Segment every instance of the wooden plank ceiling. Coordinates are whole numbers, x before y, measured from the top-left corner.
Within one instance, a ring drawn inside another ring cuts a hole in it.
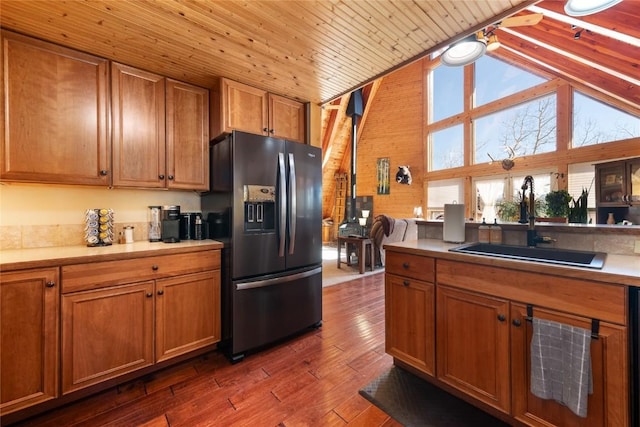
[[[564,11],[564,1],[546,0],[529,7],[516,15],[543,13],[543,18],[537,25],[506,28],[487,26],[487,30],[495,29],[501,46],[489,54],[533,70],[538,69],[548,74],[558,76],[579,86],[586,87],[609,96],[622,106],[628,105],[631,111],[640,111],[640,1],[624,1],[609,9],[599,13],[578,18],[567,16]],[[349,93],[323,107],[322,127],[323,161],[323,215],[332,217],[335,194],[335,174],[350,173],[351,141],[351,119],[345,115]],[[364,96],[365,115],[375,96],[375,88],[370,96]],[[365,94],[375,87],[372,82],[363,87]],[[362,119],[358,125],[358,134],[366,122]]]
[[[295,1],[253,0],[232,1],[210,0],[68,0],[1,0],[0,23],[3,27],[204,87],[211,87],[218,75],[305,102],[324,103],[352,90],[396,67],[421,57],[434,48],[448,43],[463,33],[468,33],[518,11],[533,0],[477,0],[473,1],[435,0],[426,1],[412,0],[299,0]]]

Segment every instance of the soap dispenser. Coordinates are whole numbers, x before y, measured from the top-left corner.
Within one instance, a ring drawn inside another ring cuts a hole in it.
[[[497,219],[494,219],[494,224],[491,226],[490,231],[490,243],[497,244],[502,244],[502,229],[497,223]]]
[[[487,224],[485,220],[485,218],[483,218],[482,224],[479,226],[478,231],[478,241],[481,243],[490,243],[490,228]]]

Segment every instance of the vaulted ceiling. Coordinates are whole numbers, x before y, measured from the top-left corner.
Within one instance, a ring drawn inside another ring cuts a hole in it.
[[[605,95],[619,106],[626,107],[640,116],[640,1],[624,1],[607,10],[599,13],[578,18],[567,16],[564,11],[564,1],[546,0],[529,6],[515,16],[521,16],[537,13],[543,14],[543,18],[535,25],[506,28],[499,25],[484,28],[490,30],[494,28],[500,42],[500,47],[489,55],[520,65],[530,70],[540,70],[546,74],[563,78],[579,87],[583,87]],[[351,120],[345,113],[349,98],[347,94],[324,106],[322,122],[323,170],[323,186],[325,197],[325,205],[332,202],[335,184],[334,174],[350,172]],[[364,86],[364,114],[358,127],[365,125],[368,108],[375,98],[378,81]]]
[[[533,1],[529,0],[478,0],[472,1],[432,0],[428,1],[410,0],[277,0],[151,0],[147,1],[103,0],[1,0],[0,24],[6,28],[204,87],[211,87],[217,75],[300,100],[321,103],[331,100],[399,66],[422,56],[431,49],[445,44],[462,33],[471,32],[514,13]]]

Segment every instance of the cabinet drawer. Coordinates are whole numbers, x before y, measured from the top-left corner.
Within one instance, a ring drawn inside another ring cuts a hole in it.
[[[435,274],[435,262],[434,258],[422,256],[391,252],[387,249],[386,254],[385,271],[389,273],[413,278],[429,282],[434,282]]]
[[[176,254],[124,260],[96,262],[65,266],[62,267],[62,292],[66,293],[100,288],[120,284],[129,283],[203,271],[220,269],[220,250],[215,250],[192,253]]]

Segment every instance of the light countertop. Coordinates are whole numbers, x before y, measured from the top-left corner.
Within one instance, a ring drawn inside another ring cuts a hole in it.
[[[628,255],[607,254],[606,260],[602,269],[566,266],[544,263],[494,257],[488,256],[449,252],[450,249],[461,245],[454,243],[448,243],[435,239],[419,239],[384,245],[385,249],[412,254],[431,256],[438,258],[477,264],[515,269],[525,271],[604,282],[614,284],[620,284],[632,286],[640,286],[640,256]]]
[[[0,251],[0,267],[1,271],[81,263],[95,261],[102,261],[126,259],[132,256],[142,257],[173,254],[223,248],[222,243],[212,240],[190,240],[176,243],[170,243],[142,241],[126,244],[114,244],[109,246],[89,247],[81,245],[72,246],[20,249]]]

